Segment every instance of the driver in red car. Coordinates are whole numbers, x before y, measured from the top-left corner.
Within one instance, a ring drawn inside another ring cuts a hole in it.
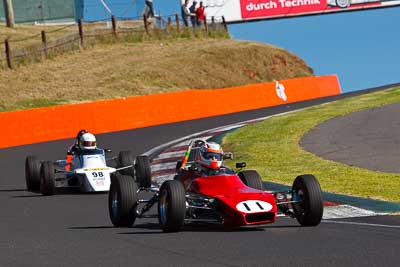
[[[185,189],[190,191],[197,192],[196,183],[191,183],[197,178],[213,176],[227,174],[235,174],[231,173],[230,169],[226,168],[222,165],[224,157],[224,153],[221,146],[214,142],[208,142],[201,140],[197,140],[191,148],[191,150],[187,151],[183,161],[179,163],[180,167],[177,167],[177,174],[173,179],[180,180],[183,184]],[[191,162],[189,168],[185,167],[188,161]]]
[[[223,159],[223,152],[222,148],[219,144],[212,142],[205,142],[199,147],[199,152],[196,159],[195,164],[197,164],[202,172],[207,175],[214,175],[218,173],[219,172],[222,165]]]

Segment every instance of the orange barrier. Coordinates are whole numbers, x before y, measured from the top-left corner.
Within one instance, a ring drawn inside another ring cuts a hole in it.
[[[309,77],[278,81],[282,85],[278,91],[276,82],[264,83],[231,88],[208,90],[191,90],[160,94],[132,97],[117,99],[34,109],[0,113],[0,124],[2,128],[0,135],[0,148],[74,137],[77,131],[83,128],[87,129],[96,134],[144,127],[232,113],[323,97],[342,93],[336,76],[323,76],[321,77]]]

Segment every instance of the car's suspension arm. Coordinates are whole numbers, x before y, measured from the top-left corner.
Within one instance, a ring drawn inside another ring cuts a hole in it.
[[[146,203],[141,209],[137,209],[136,214],[137,217],[140,218],[148,211],[151,209],[154,204],[158,202],[159,196],[159,195],[157,192],[153,197],[148,200],[138,200],[138,204],[142,203]]]
[[[293,217],[294,219],[295,215],[293,211],[292,212],[293,206],[293,204],[299,203],[302,201],[292,197],[294,193],[291,189],[291,191],[279,192],[275,192],[274,195],[276,202],[277,207],[281,212],[287,216]]]

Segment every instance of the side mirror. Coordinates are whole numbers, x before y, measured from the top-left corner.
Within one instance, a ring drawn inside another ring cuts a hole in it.
[[[223,158],[224,160],[229,159],[229,160],[233,160],[233,153],[231,152],[226,152],[225,154],[224,152]]]
[[[246,166],[246,162],[239,162],[237,163],[236,164],[236,168],[239,168],[237,169],[241,168],[245,168]]]
[[[104,149],[104,152],[107,153],[111,153],[113,151],[110,149]]]
[[[192,165],[191,165],[189,169],[192,171],[199,171],[199,170],[198,166]]]

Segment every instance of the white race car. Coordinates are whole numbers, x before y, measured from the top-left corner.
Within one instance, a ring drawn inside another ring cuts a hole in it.
[[[56,188],[74,188],[84,192],[105,192],[109,191],[111,181],[110,174],[118,172],[131,176],[134,180],[134,173],[135,161],[132,152],[128,151],[121,151],[118,157],[106,159],[105,154],[112,151],[110,150],[97,149],[84,150],[74,157],[69,170],[66,169],[66,160],[48,161],[39,161],[36,156],[27,156],[25,163],[25,174],[27,187],[29,191],[38,192],[38,191],[44,195],[52,195],[56,193]],[[107,165],[108,161],[116,162],[118,166],[112,167]],[[139,161],[144,160],[140,157]]]

